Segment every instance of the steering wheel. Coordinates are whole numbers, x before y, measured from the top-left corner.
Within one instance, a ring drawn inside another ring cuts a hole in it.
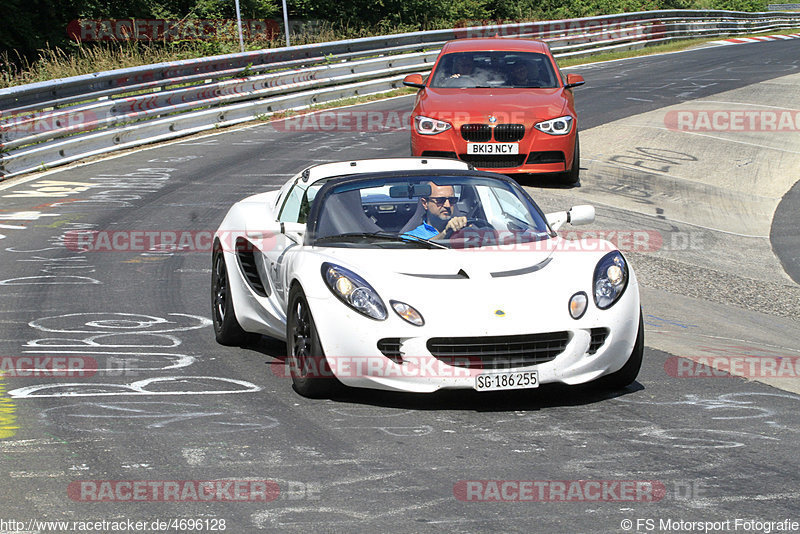
[[[454,236],[460,237],[461,233],[462,235],[466,229],[470,227],[477,229],[483,229],[490,230],[494,232],[494,227],[486,220],[481,218],[473,217],[468,217],[465,227],[457,231],[447,230],[444,237],[445,239],[449,239]]]

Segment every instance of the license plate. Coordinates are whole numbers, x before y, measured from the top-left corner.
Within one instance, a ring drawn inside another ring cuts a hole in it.
[[[519,155],[519,143],[467,143],[467,153],[473,155],[495,155],[499,154],[510,155]]]
[[[539,386],[538,377],[538,371],[525,371],[521,372],[514,372],[492,373],[479,374],[475,378],[475,383],[474,388],[478,391],[491,391],[515,389],[537,388]]]

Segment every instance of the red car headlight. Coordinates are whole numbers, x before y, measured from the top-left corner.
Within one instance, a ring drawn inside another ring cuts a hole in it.
[[[574,119],[572,116],[564,116],[541,122],[534,125],[535,128],[545,133],[552,135],[565,135],[570,133]]]
[[[453,127],[451,124],[447,122],[419,115],[414,117],[415,130],[420,134],[425,135],[434,135],[445,131]]]

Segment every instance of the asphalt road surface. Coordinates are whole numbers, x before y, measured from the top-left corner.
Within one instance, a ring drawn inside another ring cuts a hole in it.
[[[712,531],[767,532],[771,520],[800,531],[800,475],[797,470],[800,398],[792,389],[712,372],[691,378],[675,376],[683,352],[659,349],[691,345],[713,355],[778,356],[790,361],[798,347],[797,286],[779,267],[751,279],[758,292],[776,291],[761,305],[735,301],[735,289],[750,285],[743,266],[705,249],[661,259],[641,254],[647,347],[638,383],[613,394],[582,388],[549,387],[512,393],[443,392],[429,397],[354,390],[330,400],[309,400],[296,395],[284,370],[285,345],[266,338],[242,349],[217,346],[210,325],[210,254],[202,237],[216,228],[232,202],[278,185],[310,163],[408,154],[408,131],[294,130],[265,124],[188,139],[0,186],[0,266],[0,350],[6,363],[22,356],[96,362],[98,372],[67,379],[45,376],[0,378],[0,467],[3,476],[0,532],[46,531],[34,521],[65,520],[63,532],[112,531],[111,521],[143,521],[140,531],[314,532],[686,532]],[[797,40],[697,50],[582,67],[587,84],[575,92],[583,135],[609,123],[795,74],[800,68]],[[74,250],[69,237],[79,230],[193,231],[198,240],[170,249],[81,253]],[[785,270],[797,273],[797,188],[779,206],[772,231]],[[631,224],[661,231],[660,222],[636,207],[623,189],[604,191],[604,206],[618,199],[617,209],[598,210],[598,227]],[[531,179],[524,182],[547,207],[588,196],[598,182],[587,152],[581,187],[564,189]],[[719,266],[696,293],[681,292],[692,277],[691,265]],[[348,110],[409,111],[412,101],[405,97]],[[200,481],[215,481],[213,501],[191,499]],[[170,485],[163,481],[179,481],[180,502],[159,498]],[[727,327],[760,342],[743,345],[723,331]],[[234,483],[253,492],[241,502]],[[147,489],[135,494],[133,481],[148,481]],[[766,238],[756,254],[772,253]]]

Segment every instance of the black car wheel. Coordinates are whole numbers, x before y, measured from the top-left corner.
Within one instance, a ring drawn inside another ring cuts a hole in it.
[[[212,321],[216,339],[218,343],[228,346],[234,346],[243,344],[251,340],[255,336],[244,331],[239,324],[236,318],[224,256],[221,250],[215,250],[212,256],[212,280],[211,289],[212,311]]]
[[[311,398],[323,398],[329,396],[340,383],[334,376],[325,358],[313,317],[303,290],[299,285],[295,285],[290,292],[287,319],[287,334],[286,338],[288,357],[293,384],[295,389],[300,395]]]
[[[570,170],[562,174],[562,182],[569,185],[577,183],[579,181],[580,161],[580,146],[578,133],[576,132],[575,146],[572,166]]]

